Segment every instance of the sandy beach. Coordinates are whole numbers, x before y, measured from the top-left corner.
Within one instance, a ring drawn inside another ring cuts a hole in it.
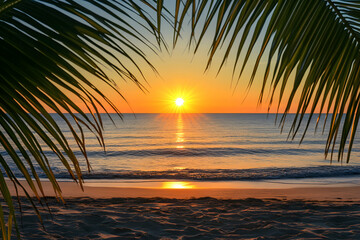
[[[176,189],[172,188],[150,187],[145,187],[145,184],[141,184],[136,187],[123,187],[131,184],[126,184],[113,183],[113,184],[85,182],[84,187],[84,191],[82,191],[79,185],[73,182],[59,182],[62,190],[62,196],[67,199],[70,198],[85,198],[83,197],[95,198],[154,198],[152,197],[186,199],[208,197],[223,199],[238,199],[251,198],[270,199],[274,198],[281,199],[296,199],[320,201],[360,201],[360,186],[350,185],[307,186],[303,185],[297,185],[288,187],[281,185],[269,185],[272,187],[265,187],[268,185],[262,185],[255,187],[250,186],[227,188],[209,186],[204,188],[181,188]],[[45,180],[43,184],[45,195],[51,197],[55,197],[51,184]],[[172,181],[169,183],[180,183],[192,185],[192,182],[176,182]],[[20,188],[18,194],[24,195]],[[12,194],[16,193],[13,188],[11,190]],[[33,194],[29,190],[30,195]]]
[[[50,197],[46,200],[52,212],[52,218],[46,209],[41,209],[45,228],[42,227],[29,203],[24,199],[22,206],[23,210],[21,233],[23,239],[299,239],[360,239],[360,187],[323,187],[301,188],[265,189],[164,189],[109,187],[98,187],[86,186],[83,193],[76,184],[69,182],[61,182],[66,205],[60,203],[53,197],[49,184],[45,183],[46,194]]]

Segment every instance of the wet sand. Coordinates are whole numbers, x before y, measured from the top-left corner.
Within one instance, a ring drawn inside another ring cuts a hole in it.
[[[221,199],[233,199],[256,198],[265,199],[269,198],[286,199],[292,199],[313,200],[322,201],[326,200],[337,201],[356,201],[360,200],[360,186],[334,186],[332,185],[324,187],[317,186],[315,187],[303,187],[261,188],[211,188],[213,187],[205,188],[174,189],[155,187],[121,187],[116,187],[116,184],[110,185],[102,183],[95,184],[85,183],[83,192],[79,185],[73,182],[59,182],[62,190],[62,194],[64,198],[78,198],[82,197],[99,198],[151,198],[155,197],[185,199],[194,198],[209,197]],[[46,196],[55,196],[51,184],[45,181],[43,185]],[[12,194],[15,194],[14,189],[11,189]],[[20,195],[25,195],[20,191]]]
[[[44,230],[28,203],[24,200],[21,232],[23,239],[299,239],[360,239],[360,187],[287,188],[283,189],[160,189],[138,188],[98,187],[87,186],[83,193],[74,183],[61,183],[66,202],[65,206],[50,196],[47,201],[52,212],[53,218],[43,208]],[[51,196],[49,185],[45,183],[46,194]]]

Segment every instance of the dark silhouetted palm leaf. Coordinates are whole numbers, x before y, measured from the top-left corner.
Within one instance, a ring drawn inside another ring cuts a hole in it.
[[[81,184],[81,171],[78,160],[58,124],[48,112],[53,111],[66,122],[78,147],[87,160],[83,128],[90,129],[98,138],[100,145],[104,146],[102,132],[103,128],[99,110],[106,111],[106,104],[121,116],[115,104],[111,102],[89,78],[105,83],[111,87],[119,94],[114,81],[109,76],[107,70],[117,73],[117,77],[129,79],[142,88],[136,76],[143,76],[137,62],[147,63],[151,67],[143,52],[144,48],[155,50],[158,45],[154,46],[149,40],[149,36],[155,36],[159,44],[162,40],[156,26],[143,9],[156,12],[157,5],[153,2],[139,5],[132,1],[94,0],[83,1],[61,0],[0,0],[0,126],[1,124],[0,141],[2,148],[0,158],[0,190],[3,197],[0,207],[0,223],[3,239],[9,239],[13,222],[17,227],[14,207],[5,178],[6,175],[17,188],[24,188],[17,179],[10,165],[11,160],[39,201],[44,192],[38,174],[33,165],[37,165],[50,181],[57,195],[61,198],[61,190],[55,178],[46,156],[43,152],[44,145],[56,154],[68,171],[72,178]],[[76,102],[81,102],[91,114],[85,114],[83,109],[77,106]],[[4,213],[4,206],[7,206],[9,214]],[[70,121],[68,115],[75,121]],[[69,94],[75,96],[70,99]]]
[[[286,102],[286,107],[281,120],[282,125],[292,105],[296,107],[296,113],[289,136],[293,138],[305,120],[304,137],[313,116],[318,110],[325,115],[325,120],[330,119],[330,125],[325,152],[326,157],[330,151],[333,156],[334,146],[338,143],[338,160],[342,160],[347,145],[347,161],[349,161],[350,154],[354,141],[360,114],[360,2],[353,0],[307,0],[303,1],[259,0],[248,1],[244,0],[235,1],[229,0],[176,0],[174,42],[178,39],[186,14],[191,15],[192,39],[196,41],[196,51],[204,38],[212,37],[212,43],[209,50],[209,65],[220,48],[224,49],[222,59],[219,66],[219,71],[227,60],[234,59],[234,74],[239,80],[252,54],[256,56],[249,84],[253,83],[255,76],[259,71],[259,64],[263,60],[266,65],[259,102],[262,102],[265,89],[269,86],[272,90],[269,109],[273,101],[276,91],[278,91],[279,102]],[[283,100],[286,87],[291,90],[288,98]],[[308,121],[304,119],[306,111],[310,113]],[[294,100],[297,93],[301,101]],[[291,78],[291,74],[296,77]]]
[[[33,163],[37,164],[53,185],[55,192],[61,196],[61,192],[45,155],[42,150],[41,143],[55,152],[74,179],[81,179],[81,171],[73,150],[57,124],[48,113],[48,108],[55,112],[67,123],[80,150],[86,156],[83,127],[91,129],[98,137],[99,143],[103,146],[102,125],[98,109],[106,110],[102,103],[108,104],[119,114],[118,108],[85,76],[90,76],[113,87],[114,83],[104,69],[110,69],[126,79],[130,79],[141,87],[132,69],[136,69],[141,76],[141,71],[134,58],[147,62],[141,48],[155,48],[142,32],[149,32],[161,43],[160,22],[164,1],[143,1],[141,6],[130,0],[90,0],[86,1],[58,0],[0,0],[0,79],[1,83],[0,104],[0,142],[4,151],[15,164],[39,200],[43,193],[40,181]],[[291,106],[296,104],[297,110],[291,133],[295,136],[304,118],[306,111],[310,111],[310,119],[305,122],[305,133],[317,107],[330,119],[330,127],[326,149],[326,155],[332,146],[332,152],[340,133],[339,160],[343,157],[348,140],[348,154],[353,144],[360,114],[359,108],[360,100],[360,2],[353,0],[334,1],[328,0],[307,0],[303,1],[259,0],[176,0],[174,16],[174,45],[178,38],[187,14],[191,16],[192,38],[198,46],[204,38],[213,34],[208,67],[220,47],[225,48],[220,70],[232,52],[234,56],[234,71],[240,77],[252,54],[257,55],[249,84],[253,82],[261,60],[265,58],[266,67],[263,79],[263,88],[259,99],[261,103],[266,86],[272,86],[271,100],[279,89],[279,103],[285,101],[287,105],[282,119],[283,123]],[[15,211],[4,176],[5,175],[17,186],[22,188],[4,156],[0,155],[1,170],[0,175],[1,194],[9,210],[7,221],[1,204],[0,209],[0,224],[4,240],[9,238],[12,222],[16,224]],[[76,95],[92,114],[87,116],[67,94]],[[148,17],[150,10],[158,13],[157,23]],[[292,91],[287,99],[282,98],[287,87]],[[76,123],[71,123],[63,112],[69,113]],[[300,102],[292,102],[296,94],[300,94]],[[293,81],[290,77],[291,73],[295,76]],[[258,42],[261,47],[255,47]]]

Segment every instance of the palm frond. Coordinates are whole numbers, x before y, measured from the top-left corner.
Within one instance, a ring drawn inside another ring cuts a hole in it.
[[[291,106],[296,106],[296,114],[289,135],[293,139],[304,123],[303,138],[314,115],[319,110],[318,123],[321,116],[325,114],[325,121],[330,118],[330,125],[327,142],[325,149],[325,157],[331,152],[331,159],[336,145],[338,146],[338,161],[343,160],[344,154],[347,150],[347,162],[349,160],[360,116],[360,94],[359,90],[360,78],[360,1],[347,0],[341,1],[335,0],[297,1],[275,0],[264,1],[258,0],[251,1],[241,0],[237,1],[225,0],[187,0],[182,2],[182,8],[176,6],[174,38],[175,43],[181,30],[184,17],[187,13],[191,15],[193,32],[197,33],[191,37],[197,39],[196,52],[205,37],[212,37],[212,43],[209,50],[208,68],[216,54],[222,54],[222,60],[219,66],[219,72],[227,60],[232,60],[234,64],[234,74],[238,72],[237,79],[239,80],[252,55],[256,55],[249,84],[253,83],[256,75],[260,72],[259,68],[260,62],[265,62],[263,81],[258,103],[262,102],[266,86],[271,88],[269,109],[277,95],[278,99],[277,106],[279,112],[280,103],[285,102],[286,106],[281,121],[283,125]],[[285,99],[285,89],[290,89],[290,95]],[[305,113],[309,113],[309,118],[305,120]],[[225,51],[218,51],[221,47]],[[192,9],[197,9],[194,14]],[[296,95],[300,96],[298,101]]]
[[[118,78],[131,80],[141,88],[144,88],[138,78],[144,76],[138,63],[146,63],[151,69],[155,70],[147,59],[143,50],[145,48],[155,51],[159,45],[155,45],[149,36],[153,36],[158,43],[162,45],[162,40],[154,20],[148,18],[143,5],[133,1],[91,0],[82,2],[70,0],[9,0],[0,2],[0,87],[0,145],[9,157],[0,156],[0,191],[5,202],[0,207],[0,223],[3,239],[10,239],[12,225],[14,222],[17,230],[15,211],[6,181],[5,176],[13,182],[15,186],[25,189],[17,179],[11,166],[10,161],[15,165],[39,201],[44,194],[38,172],[33,164],[36,163],[52,184],[56,194],[61,198],[61,191],[44,151],[44,145],[56,154],[68,171],[71,177],[82,185],[82,174],[78,160],[72,148],[57,123],[49,113],[49,109],[58,114],[67,125],[78,147],[87,160],[83,128],[90,129],[97,137],[100,145],[105,146],[102,133],[103,129],[100,110],[107,112],[107,105],[121,117],[119,109],[89,78],[104,82],[120,95],[114,80],[109,75],[110,70],[116,73]],[[90,116],[76,104],[80,101],[90,113]],[[9,210],[7,221],[3,209],[5,204]],[[65,113],[69,114],[75,122],[71,122]],[[147,4],[156,8],[156,3]],[[69,98],[69,92],[73,97]]]

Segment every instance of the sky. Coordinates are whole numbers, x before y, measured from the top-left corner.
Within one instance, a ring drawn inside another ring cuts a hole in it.
[[[158,71],[158,76],[150,71],[146,71],[147,80],[148,84],[144,84],[148,92],[143,92],[135,85],[130,82],[120,82],[119,87],[129,105],[124,102],[120,101],[120,110],[124,112],[131,112],[131,110],[137,113],[150,113],[155,112],[164,113],[170,113],[180,111],[186,113],[244,113],[267,112],[267,104],[258,105],[258,98],[260,91],[261,81],[256,81],[249,91],[247,87],[247,79],[249,79],[250,71],[247,71],[236,88],[234,84],[238,80],[232,78],[232,65],[227,65],[216,77],[217,69],[215,65],[205,72],[207,56],[204,52],[199,52],[194,56],[192,52],[189,52],[183,40],[171,53],[163,52],[159,57],[151,56],[150,60],[154,65]],[[185,102],[181,109],[178,109],[175,104],[176,98],[183,98]]]
[[[269,94],[266,95],[263,103],[259,105],[258,98],[260,93],[264,68],[266,63],[263,59],[261,63],[253,85],[248,89],[248,81],[250,77],[252,69],[251,64],[255,62],[255,55],[250,58],[249,64],[237,85],[238,78],[232,76],[233,72],[233,66],[232,62],[235,53],[232,53],[228,62],[223,68],[221,72],[217,75],[218,68],[225,50],[223,49],[218,52],[210,68],[205,72],[208,58],[208,51],[211,41],[210,35],[206,36],[201,45],[198,51],[194,54],[193,47],[188,48],[190,28],[190,24],[184,24],[182,36],[173,50],[172,46],[172,30],[168,25],[163,22],[162,29],[163,34],[169,46],[169,52],[163,49],[156,52],[157,54],[145,49],[147,58],[155,67],[158,73],[154,73],[144,62],[139,64],[144,73],[146,80],[140,80],[146,89],[143,91],[131,81],[125,81],[114,75],[113,76],[118,88],[126,100],[126,101],[102,84],[98,87],[112,100],[122,113],[172,113],[176,112],[191,113],[266,113],[268,110],[268,100]],[[178,98],[182,98],[184,102],[183,106],[177,107],[174,101]],[[276,112],[276,103],[270,110],[270,112]],[[280,111],[285,107],[281,106]],[[167,8],[171,9],[170,4]]]

